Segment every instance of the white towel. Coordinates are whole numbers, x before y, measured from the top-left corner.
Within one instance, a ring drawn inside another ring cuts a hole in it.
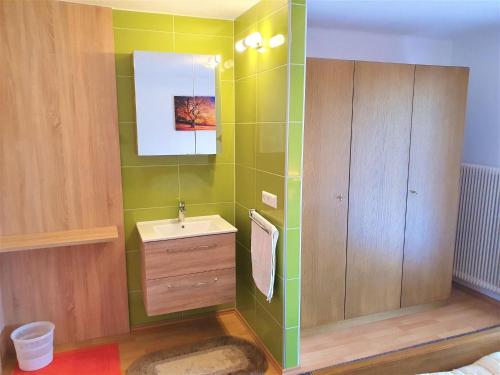
[[[275,276],[276,254],[276,246],[279,235],[277,228],[271,223],[259,214],[252,210],[251,245],[252,273],[257,288],[266,296],[266,300],[270,302],[273,295],[274,280]]]

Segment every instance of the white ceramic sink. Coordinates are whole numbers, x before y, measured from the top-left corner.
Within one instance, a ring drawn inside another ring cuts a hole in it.
[[[137,227],[140,235],[143,242],[166,240],[217,234],[236,232],[238,230],[219,215],[212,215],[210,216],[188,217],[182,223],[177,219],[170,219],[154,221],[137,222]]]

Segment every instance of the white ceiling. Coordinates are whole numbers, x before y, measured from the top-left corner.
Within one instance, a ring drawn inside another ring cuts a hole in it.
[[[209,18],[213,18],[233,20],[257,3],[260,0],[62,0],[65,1],[110,7],[116,9],[173,14]]]
[[[373,32],[407,34],[440,38],[452,37],[472,31],[495,28],[500,29],[500,0],[308,0],[308,27],[314,27],[348,29]]]

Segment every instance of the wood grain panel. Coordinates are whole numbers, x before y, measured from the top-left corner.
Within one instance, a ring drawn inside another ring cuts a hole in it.
[[[119,238],[110,244],[87,245],[0,255],[0,283],[2,287],[6,324],[13,325],[29,321],[47,319],[56,322],[56,342],[68,342],[129,331],[123,232],[123,217],[116,102],[116,92],[111,9],[51,1],[2,1],[0,5],[0,99],[0,215],[0,236],[113,226],[117,226]]]
[[[417,66],[415,74],[415,89],[408,189],[409,187],[405,240],[402,295],[402,306],[409,306],[447,298],[451,289],[455,234],[458,211],[460,164],[463,143],[464,123],[467,91],[468,69],[453,67]]]
[[[305,328],[333,322],[344,318],[345,277],[349,169],[354,61],[346,61],[308,58],[307,62],[304,152],[302,248],[302,282],[301,325]]]
[[[221,304],[234,303],[235,298],[236,284],[235,268],[218,270],[187,275],[177,276],[145,281],[146,288],[145,297],[146,310],[148,315],[156,315],[187,310]]]
[[[414,66],[398,64],[355,62],[355,68],[349,202],[346,289],[346,318],[354,317],[399,308],[400,302],[408,165],[409,155]]]
[[[215,235],[195,237],[163,241],[147,242],[141,244],[141,256],[145,259],[144,277],[148,280],[172,276],[182,275],[220,269],[235,268],[235,233]]]
[[[500,350],[500,327],[477,333],[458,337],[396,352],[352,363],[314,372],[314,375],[412,375],[434,372],[447,371],[469,365],[484,356]]]
[[[435,308],[430,309],[416,310],[413,314],[394,317],[380,321],[373,321],[349,326],[345,325],[333,330],[321,332],[311,335],[301,336],[301,367],[295,371],[291,371],[292,374],[299,374],[318,369],[345,364],[341,368],[348,369],[349,365],[364,364],[368,358],[376,358],[385,353],[394,353],[406,348],[410,348],[438,341],[445,345],[451,342],[453,337],[458,337],[493,327],[500,327],[500,303],[483,296],[470,292],[466,288],[453,289],[451,297],[443,304],[436,304]],[[496,330],[496,338],[500,340],[499,332]],[[387,374],[401,374],[397,371]],[[415,371],[411,374],[420,373],[420,371]],[[405,375],[410,371],[400,373]]]
[[[104,227],[85,229],[72,230],[57,232],[49,232],[32,234],[5,236],[0,237],[0,253],[49,248],[70,246],[96,243],[111,242],[118,238],[117,226]]]

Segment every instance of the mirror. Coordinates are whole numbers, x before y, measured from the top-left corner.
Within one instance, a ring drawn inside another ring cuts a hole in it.
[[[216,154],[216,143],[217,114],[216,107],[216,57],[212,55],[200,55],[154,52],[134,51],[134,67],[138,155],[165,155]]]

